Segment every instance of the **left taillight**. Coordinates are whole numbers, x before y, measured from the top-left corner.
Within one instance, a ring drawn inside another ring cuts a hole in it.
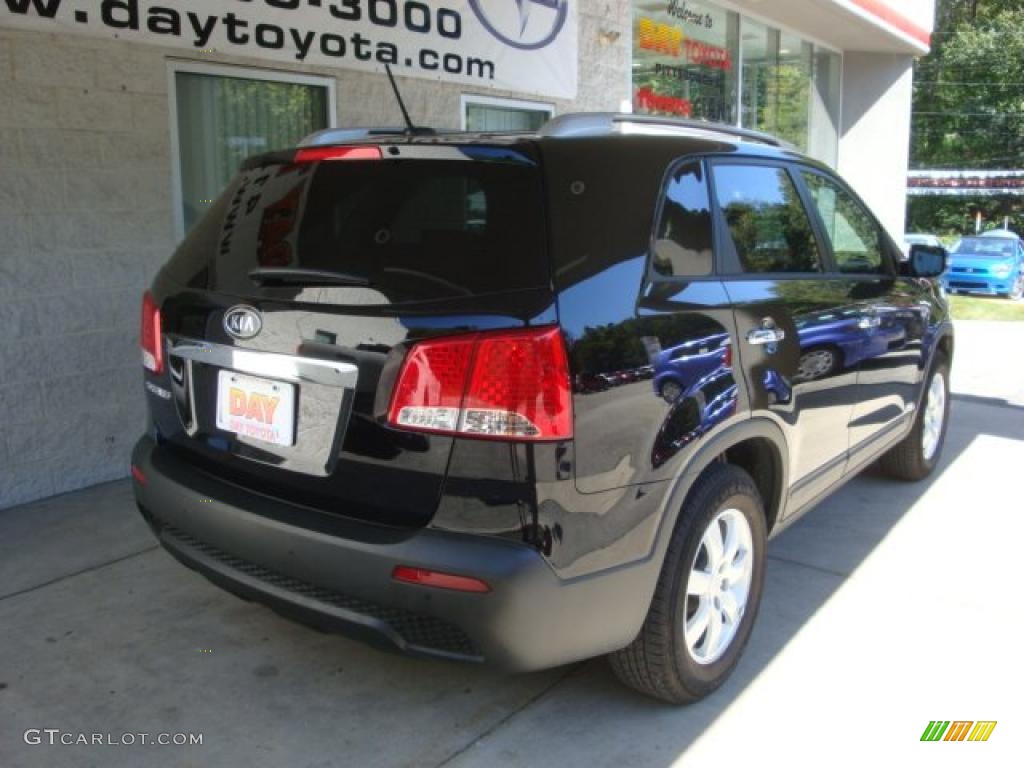
[[[161,339],[161,317],[160,310],[151,293],[147,291],[143,294],[142,304],[140,342],[143,364],[146,369],[156,374],[160,374],[164,371],[163,349]]]
[[[397,378],[388,413],[390,424],[402,429],[493,439],[536,441],[569,439],[573,435],[570,385],[566,351],[560,330],[556,327],[509,331],[486,332],[417,342],[409,350]]]

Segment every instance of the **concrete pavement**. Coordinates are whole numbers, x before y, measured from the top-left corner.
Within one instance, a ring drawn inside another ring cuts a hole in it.
[[[986,321],[956,321],[955,327],[957,337],[955,354],[956,364],[953,369],[951,385],[953,392],[972,396],[980,396],[1017,405],[1024,406],[1024,322]]]
[[[772,542],[764,603],[750,645],[736,675],[717,694],[689,708],[671,708],[620,688],[602,659],[518,678],[467,666],[406,659],[295,625],[218,590],[159,551],[134,509],[127,483],[117,482],[0,513],[0,766],[492,766],[663,766],[784,760],[791,765],[860,765],[871,759],[944,765],[1018,765],[1024,747],[1019,576],[1015,576],[1024,537],[1020,476],[1024,460],[1024,407],[957,398],[941,471],[922,485],[897,483],[868,472]],[[68,733],[203,733],[202,746],[55,746],[25,744],[24,730],[49,728]],[[988,743],[925,744],[918,741],[929,719],[996,719],[999,723]]]

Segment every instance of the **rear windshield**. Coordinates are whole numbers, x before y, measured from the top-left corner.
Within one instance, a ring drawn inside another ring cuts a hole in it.
[[[1007,239],[983,238],[963,238],[954,247],[952,252],[964,255],[992,258],[1001,258],[1012,257],[1015,252],[1016,242]]]
[[[280,295],[281,288],[261,287],[248,276],[256,268],[295,268],[333,271],[368,281],[370,287],[392,302],[421,301],[545,286],[549,280],[544,253],[542,192],[537,167],[524,163],[402,159],[394,161],[342,161],[273,165],[243,170],[228,191],[226,204],[215,206],[208,215],[221,221],[208,280],[211,288],[241,295]]]

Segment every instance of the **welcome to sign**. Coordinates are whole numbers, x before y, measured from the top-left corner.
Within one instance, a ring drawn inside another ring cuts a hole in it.
[[[376,71],[387,62],[400,74],[566,99],[575,98],[577,90],[577,13],[572,0],[452,0],[443,4],[422,0],[175,0],[5,0],[0,6],[0,24],[43,31],[73,33],[261,58]]]

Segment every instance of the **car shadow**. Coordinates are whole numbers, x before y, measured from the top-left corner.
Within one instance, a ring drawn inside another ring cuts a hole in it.
[[[88,492],[39,535],[83,546],[100,517],[83,514],[79,504],[94,505],[104,498],[132,550],[101,566],[75,561],[75,573],[0,601],[0,626],[12,627],[0,657],[19,660],[1,673],[0,709],[9,705],[8,732],[0,733],[0,764],[21,764],[4,758],[4,747],[20,746],[20,730],[43,722],[90,731],[130,724],[217,733],[235,764],[248,757],[260,764],[313,764],[452,766],[459,765],[673,765],[722,717],[739,717],[739,701],[756,683],[772,679],[768,671],[805,630],[843,588],[919,502],[978,441],[993,438],[1013,447],[1024,443],[1024,409],[983,398],[954,396],[950,430],[939,470],[925,483],[897,483],[870,469],[771,542],[764,599],[749,645],[734,675],[713,695],[684,709],[660,703],[621,686],[603,659],[527,675],[508,675],[489,668],[418,660],[380,652],[343,638],[315,633],[220,591],[153,548],[123,487]],[[851,666],[861,638],[822,649],[819,661],[787,654],[812,676],[820,674],[816,663]],[[144,764],[180,764],[181,752],[156,750]],[[772,722],[790,718],[796,697],[762,714]],[[139,749],[120,749],[111,765],[140,764]],[[71,765],[80,752],[48,753],[47,765]],[[974,463],[988,454],[974,452],[953,476],[970,478]],[[848,618],[848,604],[840,601],[831,606]],[[40,518],[41,508],[30,507],[24,515]],[[5,530],[32,530],[14,521]],[[927,503],[943,507],[934,492]],[[819,707],[819,701],[801,701],[800,706]],[[48,554],[60,562],[63,549]],[[910,632],[913,643],[928,639]]]
[[[595,659],[571,669],[550,696],[551,704],[539,703],[539,711],[523,715],[524,722],[502,738],[502,748],[527,736],[540,739],[537,744],[517,750],[519,760],[528,765],[533,754],[559,759],[562,748],[544,735],[539,737],[536,725],[585,706],[588,729],[575,735],[582,740],[624,721],[639,726],[630,730],[630,740],[644,745],[644,764],[661,764],[652,758],[651,737],[659,740],[653,753],[665,757],[664,765],[672,765],[735,703],[888,536],[893,529],[981,435],[1024,442],[1020,408],[994,399],[954,396],[951,419],[940,467],[928,480],[916,484],[890,480],[874,465],[770,542],[765,595],[751,640],[737,669],[724,686],[704,700],[680,709],[647,698],[620,685],[603,659]],[[610,756],[596,764],[616,764],[624,755]],[[989,412],[984,420],[977,417],[982,410]]]

